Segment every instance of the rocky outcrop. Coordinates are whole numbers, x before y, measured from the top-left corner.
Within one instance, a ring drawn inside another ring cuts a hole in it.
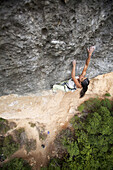
[[[101,0],[98,2],[94,0],[83,0],[79,1],[71,0],[40,0],[42,1],[34,0],[2,0],[0,3],[0,95],[15,93],[21,94],[30,92],[33,93],[43,89],[50,89],[52,85],[56,83],[64,80],[69,78],[71,74],[71,61],[76,58],[77,62],[76,74],[80,74],[83,68],[84,63],[87,56],[86,53],[86,47],[92,45],[96,45],[96,50],[92,58],[90,66],[87,73],[90,78],[94,77],[99,74],[107,73],[108,72],[113,71],[113,52],[112,48],[113,44],[113,5],[112,0]]]

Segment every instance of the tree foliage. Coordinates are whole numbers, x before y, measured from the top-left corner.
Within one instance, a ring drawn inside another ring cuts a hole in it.
[[[31,166],[24,160],[21,158],[16,158],[12,159],[12,160],[8,162],[3,165],[2,170],[31,170]]]
[[[0,139],[0,156],[3,155],[4,155],[4,159],[7,159],[5,158],[9,157],[15,152],[19,149],[19,144],[15,142],[12,136],[10,135],[7,136],[2,139]]]
[[[79,118],[76,116],[71,120],[74,130],[74,132],[70,132],[71,136],[72,137],[66,136],[65,132],[61,140],[63,145],[67,151],[67,152],[62,159],[52,159],[47,169],[56,168],[56,166],[60,169],[65,170],[63,169],[74,170],[90,170],[104,169],[113,170],[113,103],[109,100],[106,98],[102,100],[98,99],[100,98],[94,98],[96,99],[91,99],[87,101],[82,104],[82,107],[79,107],[80,111],[83,116]]]

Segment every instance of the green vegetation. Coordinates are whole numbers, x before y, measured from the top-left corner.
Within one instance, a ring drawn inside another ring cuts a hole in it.
[[[18,128],[20,129],[16,130],[16,133],[19,138],[21,134],[21,133],[25,132],[25,129],[23,128]]]
[[[0,118],[0,123],[3,122],[8,122],[6,119]]]
[[[84,109],[84,104],[81,104],[78,108],[78,109],[81,113]]]
[[[8,135],[6,134],[9,129],[10,131],[10,125],[8,121],[2,118],[0,118],[0,160],[2,161],[9,157],[15,152],[18,150],[20,145],[17,143],[16,142],[11,135],[6,136]]]
[[[16,158],[12,159],[12,160],[8,162],[3,165],[2,170],[31,170],[32,169],[30,165],[24,160],[21,158]]]
[[[0,155],[2,155],[3,153],[4,157],[5,158],[12,156],[11,155],[19,149],[19,144],[18,144],[14,141],[12,136],[10,135],[9,135],[1,139],[0,140]]]
[[[2,118],[0,118],[0,134],[3,135],[7,132],[10,128],[8,124],[8,121]]]
[[[7,132],[9,130],[16,127],[16,123],[12,122],[8,122],[7,120],[0,118],[0,162],[2,162],[8,158],[8,159],[19,149],[24,145],[27,151],[28,152],[29,152],[36,149],[36,140],[32,139],[28,139],[24,128],[21,128],[13,131],[12,135],[8,135]],[[0,169],[7,170],[14,170],[12,169],[19,170],[31,170],[30,164],[29,166],[28,163],[21,158],[14,158],[13,160],[9,161],[6,164],[5,162],[1,168],[1,164],[0,167]]]
[[[110,93],[106,93],[105,96],[109,96],[107,97],[111,96]]]
[[[113,170],[113,102],[107,99],[108,98],[103,99],[95,98],[89,100],[85,102],[79,107],[79,111],[80,111],[82,116],[80,118],[76,116],[75,115],[71,121],[71,122],[73,126],[73,130],[68,128],[64,131],[62,131],[60,135],[57,138],[62,145],[62,147],[65,150],[63,154],[61,159],[57,158],[52,158],[48,166],[48,167],[41,169],[54,170],[66,170],[64,169],[73,170],[98,170],[98,169],[102,170],[104,169]]]
[[[45,127],[43,126],[39,127],[37,129],[39,133],[39,140],[43,140],[41,141],[46,140],[47,136],[47,133],[45,133]]]
[[[42,140],[46,140],[47,136],[47,134],[45,133],[40,132],[39,135],[39,139]]]
[[[20,143],[21,147],[22,146],[24,142],[27,137],[25,133],[25,129],[24,128],[21,128],[14,130],[15,137],[17,142]],[[23,140],[22,138],[23,135]]]
[[[37,125],[34,123],[30,122],[28,123],[32,126],[30,127],[35,127]]]

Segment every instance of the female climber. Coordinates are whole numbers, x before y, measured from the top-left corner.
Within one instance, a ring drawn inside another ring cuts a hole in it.
[[[75,76],[76,60],[73,61],[73,66],[71,76],[72,78],[66,82],[61,83],[60,85],[54,85],[53,87],[53,91],[60,90],[68,92],[69,91],[75,91],[77,87],[78,88],[82,88],[81,92],[80,93],[80,98],[84,96],[86,91],[87,91],[89,83],[89,79],[85,77],[86,73],[86,71],[88,67],[92,54],[95,49],[95,46],[93,46],[87,49],[88,53],[88,57],[85,64],[84,68],[82,72],[82,74],[77,77]]]
[[[81,75],[80,74],[78,80],[75,76],[75,72],[76,62],[74,59],[73,63],[72,74],[71,72],[72,79],[76,86],[75,89],[77,87],[78,88],[82,88],[81,92],[80,93],[80,97],[83,97],[84,96],[86,91],[87,91],[89,83],[89,82],[88,78],[85,77],[86,73],[86,71],[88,67],[92,54],[95,49],[95,46],[90,47],[88,50],[87,48],[88,53],[88,57],[85,64],[84,68]]]

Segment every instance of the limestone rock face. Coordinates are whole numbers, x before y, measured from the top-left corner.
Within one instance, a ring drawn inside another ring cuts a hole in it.
[[[56,83],[64,80],[70,78],[71,74],[71,61],[76,58],[77,62],[76,75],[80,74],[82,70],[86,60],[87,56],[86,48],[92,45],[96,45],[96,49],[92,57],[90,65],[87,72],[87,76],[90,78],[95,77],[96,75],[105,73],[113,71],[113,0],[101,0],[98,2],[94,0],[83,0],[79,1],[75,0],[39,0],[1,0],[0,3],[0,95],[15,93],[21,94],[30,92],[33,93],[43,89],[50,89],[52,85]]]

